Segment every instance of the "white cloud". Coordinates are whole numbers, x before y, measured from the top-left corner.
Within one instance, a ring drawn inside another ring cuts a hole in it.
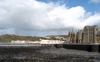
[[[100,19],[100,14],[97,13],[93,15],[92,16],[90,12],[86,12],[84,8],[81,6],[74,7],[70,8],[68,8],[64,5],[60,5],[60,3],[58,6],[58,3],[56,4],[52,2],[48,3],[41,2],[34,0],[11,0],[7,1],[9,0],[3,0],[5,1],[0,1],[0,32],[1,34],[5,32],[7,33],[8,31],[8,33],[24,35],[37,35],[41,34],[39,35],[56,34],[67,34],[67,32],[69,29],[69,28],[73,27],[79,29],[84,28],[82,27],[86,25],[90,24],[88,25],[93,25],[99,23]]]
[[[90,2],[96,3],[100,3],[100,0],[90,0]]]

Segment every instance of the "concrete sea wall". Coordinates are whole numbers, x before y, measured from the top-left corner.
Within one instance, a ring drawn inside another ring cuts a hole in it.
[[[54,46],[57,48],[64,48],[68,49],[81,50],[92,52],[100,52],[100,45],[92,44],[55,44]]]

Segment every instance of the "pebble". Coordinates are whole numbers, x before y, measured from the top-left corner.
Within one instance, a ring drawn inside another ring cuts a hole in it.
[[[17,61],[22,62],[22,60],[25,62],[25,61],[28,62],[26,61],[35,62],[39,62],[37,61],[44,62],[100,62],[100,53],[94,52],[83,51],[77,50],[66,49],[62,48],[48,47],[40,47],[32,48],[34,47],[24,48],[23,47],[17,48],[12,47],[14,48],[9,47],[11,48],[5,48],[1,47],[3,48],[0,47],[0,61],[4,60],[8,61],[7,60],[10,62],[13,62],[19,60]]]

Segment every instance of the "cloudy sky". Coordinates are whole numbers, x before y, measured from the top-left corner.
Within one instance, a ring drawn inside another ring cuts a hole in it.
[[[67,35],[68,31],[70,31],[73,27],[76,31],[77,29],[81,29],[86,25],[98,25],[100,28],[100,0],[0,0],[0,35],[7,34],[11,34],[27,36],[39,36],[56,35]]]

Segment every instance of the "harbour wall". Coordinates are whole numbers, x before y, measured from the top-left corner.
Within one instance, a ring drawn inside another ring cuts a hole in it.
[[[82,50],[92,52],[100,52],[100,45],[90,44],[58,44],[60,45],[56,44],[55,43],[55,47],[60,48],[73,49],[78,50]]]
[[[42,46],[53,46],[57,48],[61,48],[70,49],[78,50],[82,50],[90,52],[100,52],[100,45],[98,44],[49,44],[51,45],[47,44],[42,44]]]

